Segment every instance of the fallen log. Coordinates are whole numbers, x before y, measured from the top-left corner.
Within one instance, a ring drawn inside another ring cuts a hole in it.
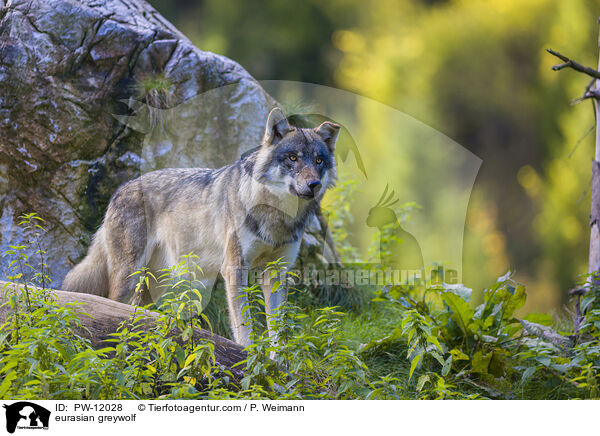
[[[97,349],[112,345],[106,341],[110,338],[110,334],[115,332],[121,323],[129,319],[136,309],[145,315],[140,326],[145,330],[151,329],[159,313],[141,309],[105,298],[89,294],[69,292],[58,290],[49,290],[57,299],[59,304],[64,305],[71,303],[81,303],[75,310],[83,315],[79,317],[83,327],[87,328],[87,332],[82,329],[81,334],[89,339],[93,347]],[[193,337],[197,340],[208,340],[214,344],[215,358],[217,364],[222,365],[231,370],[235,378],[239,378],[243,375],[239,368],[232,368],[233,365],[245,359],[246,355],[240,345],[230,340],[203,329],[195,329]],[[6,294],[19,285],[14,283],[10,283],[0,294],[0,305],[4,304]],[[0,307],[0,324],[4,323],[11,310],[9,305]],[[0,290],[9,282],[0,281]],[[174,328],[169,335],[177,337],[177,332]]]

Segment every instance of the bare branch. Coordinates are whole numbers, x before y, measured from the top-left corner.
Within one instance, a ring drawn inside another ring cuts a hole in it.
[[[558,333],[554,330],[552,328],[535,323],[520,319],[517,320],[522,324],[524,329],[529,335],[533,335],[560,348],[569,348],[573,347],[574,343],[573,339],[562,335]]]
[[[600,90],[593,89],[586,92],[582,98],[585,99],[592,98],[599,99],[600,97]]]
[[[551,68],[555,71],[558,71],[565,68],[571,68],[577,71],[585,74],[596,79],[600,79],[600,71],[589,67],[587,67],[574,61],[558,52],[551,49],[545,50],[565,62],[562,64],[555,65]]]

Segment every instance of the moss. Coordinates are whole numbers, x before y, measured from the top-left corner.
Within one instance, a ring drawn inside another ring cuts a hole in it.
[[[136,83],[135,88],[135,93],[137,97],[146,102],[146,104],[155,108],[166,108],[170,106],[173,83],[168,79],[164,73],[156,73],[143,78]]]

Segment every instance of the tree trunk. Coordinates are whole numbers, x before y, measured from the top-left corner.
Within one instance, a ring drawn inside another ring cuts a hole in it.
[[[115,332],[120,323],[128,319],[136,309],[143,310],[137,307],[121,303],[105,298],[93,295],[55,290],[51,290],[52,294],[56,296],[59,304],[64,305],[68,303],[84,303],[76,309],[79,313],[92,315],[90,316],[80,316],[81,323],[88,331],[81,329],[78,333],[91,340],[92,345],[95,349],[112,345],[105,341],[110,338],[110,334]],[[232,371],[233,375],[237,378],[241,378],[242,374],[239,368],[232,368],[232,366],[246,358],[241,346],[232,341],[202,329],[196,329],[193,336],[197,340],[208,340],[214,343],[215,355],[217,364],[223,365]],[[4,323],[10,311],[9,306],[5,304],[6,291],[18,285],[10,284],[8,288],[0,294],[0,324]],[[158,314],[154,312],[145,311],[146,316],[142,327],[147,330],[153,327]],[[0,290],[7,282],[0,281]],[[173,330],[170,334],[177,337],[177,332]]]
[[[596,134],[595,157],[593,162],[592,175],[592,196],[591,201],[590,224],[589,269],[590,274],[600,271],[600,102],[597,98],[593,101],[596,106]],[[600,91],[600,80],[596,80],[595,87],[596,91]],[[600,59],[599,61],[599,71],[600,69]]]

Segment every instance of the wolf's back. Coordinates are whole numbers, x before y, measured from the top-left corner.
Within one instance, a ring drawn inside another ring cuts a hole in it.
[[[104,226],[102,226],[96,234],[85,258],[68,273],[63,282],[61,289],[66,291],[87,293],[102,296],[108,298],[109,284]]]

